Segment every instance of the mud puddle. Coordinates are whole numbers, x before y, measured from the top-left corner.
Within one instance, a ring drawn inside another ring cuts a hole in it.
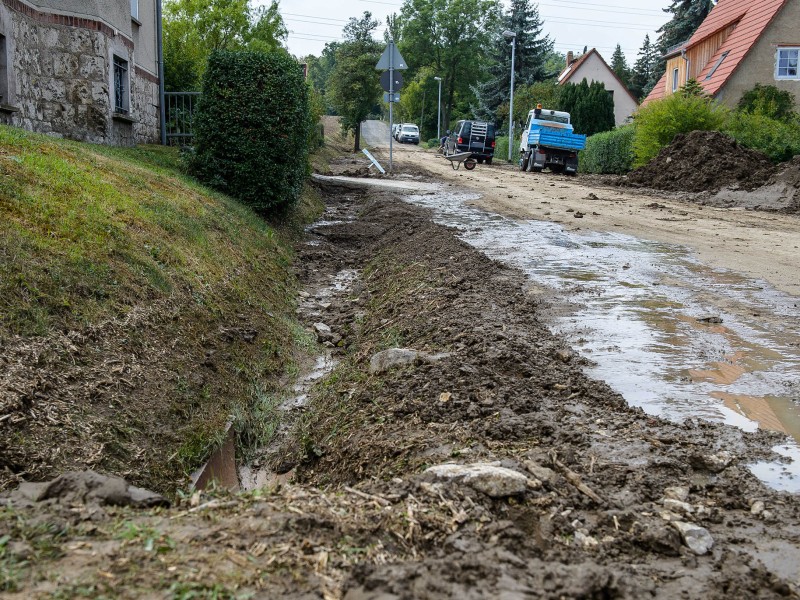
[[[797,299],[771,289],[767,284],[700,264],[685,247],[648,241],[621,234],[569,231],[557,223],[542,221],[517,221],[469,207],[476,197],[439,191],[407,196],[408,201],[434,209],[437,222],[460,229],[462,239],[486,253],[490,257],[522,269],[536,286],[548,287],[571,305],[551,318],[549,325],[592,363],[588,374],[607,382],[630,403],[650,413],[678,421],[697,418],[753,430],[760,427],[787,434],[787,444],[776,448],[786,461],[751,465],[753,471],[759,478],[777,489],[800,491],[800,315]]]

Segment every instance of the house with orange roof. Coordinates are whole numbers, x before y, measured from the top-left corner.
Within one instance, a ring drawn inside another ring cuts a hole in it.
[[[615,125],[619,126],[627,122],[638,106],[638,102],[628,89],[595,48],[574,60],[572,51],[567,53],[566,67],[558,77],[558,84],[563,85],[570,83],[579,83],[585,78],[590,83],[595,81],[602,82],[614,101]]]
[[[667,65],[666,71],[642,104],[663,98],[676,91],[691,79],[696,79],[705,91],[728,106],[734,107],[745,92],[753,88],[756,84],[771,85],[794,94],[796,101],[800,103],[800,72],[797,67],[800,56],[800,0],[720,0],[688,41],[674,47],[665,54]]]

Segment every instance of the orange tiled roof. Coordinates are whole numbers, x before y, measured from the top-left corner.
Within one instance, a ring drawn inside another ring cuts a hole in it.
[[[708,93],[714,95],[719,91],[744,58],[787,0],[720,0],[703,22],[687,44],[688,49],[721,30],[738,21],[734,30],[701,71],[697,79]],[[728,53],[710,77],[706,78],[725,52]]]
[[[787,0],[719,0],[718,4],[714,7],[686,44],[684,49],[688,50],[713,35],[732,25],[737,25],[725,41],[716,51],[697,77],[698,83],[711,95],[717,94],[784,5]],[[642,104],[662,98],[666,95],[666,73],[659,81]],[[719,62],[715,71],[708,77],[710,73]]]

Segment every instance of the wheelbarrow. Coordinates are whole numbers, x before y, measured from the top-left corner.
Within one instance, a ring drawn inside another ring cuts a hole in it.
[[[477,160],[471,157],[471,152],[461,152],[458,153],[448,155],[446,153],[443,157],[451,162],[451,167],[455,170],[459,170],[462,162],[467,170],[473,170],[477,164]]]

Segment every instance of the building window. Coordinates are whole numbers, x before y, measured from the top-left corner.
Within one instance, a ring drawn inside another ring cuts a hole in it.
[[[7,45],[7,41],[5,35],[0,35],[0,104],[10,104],[8,79],[9,71]]]
[[[114,54],[113,59],[114,102],[114,112],[124,114],[129,113],[130,103],[129,76],[128,62],[119,57]]]
[[[138,20],[139,18],[139,0],[130,0],[131,4],[131,17],[134,19]]]
[[[679,86],[679,70],[678,68],[674,68],[672,74],[672,91],[674,92],[678,90]]]
[[[709,80],[714,74],[721,64],[728,55],[730,51],[729,50],[722,53],[720,57],[713,67],[706,76],[704,80]]]
[[[798,74],[798,60],[800,57],[800,48],[778,48],[777,53],[777,61],[775,79],[799,79]]]

